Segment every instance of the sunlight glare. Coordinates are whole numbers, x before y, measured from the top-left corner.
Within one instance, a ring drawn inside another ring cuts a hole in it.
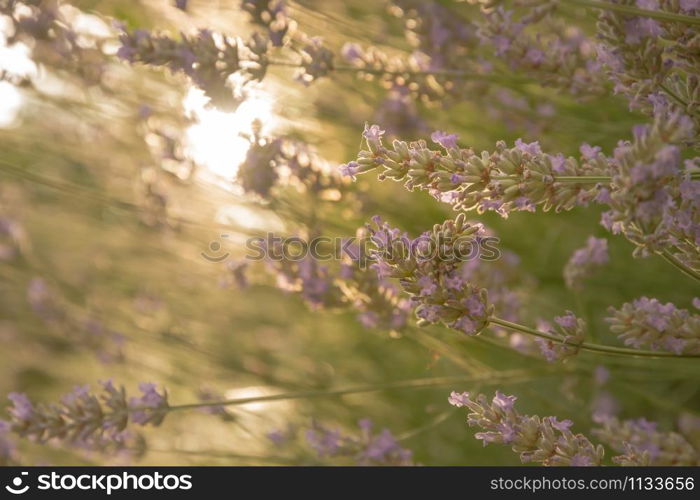
[[[13,77],[28,78],[36,75],[36,66],[30,57],[31,49],[25,44],[20,42],[7,46],[7,35],[11,30],[11,24],[8,18],[0,15],[0,72],[9,75],[9,79],[0,81],[0,128],[9,127],[14,123],[25,99],[19,89],[11,83]]]
[[[9,127],[15,122],[23,101],[23,97],[19,90],[15,86],[8,82],[4,81],[0,81],[0,128]]]
[[[275,395],[281,391],[265,386],[250,386],[248,387],[231,389],[225,392],[225,399],[241,399],[265,397]],[[285,411],[290,411],[294,405],[292,401],[286,400],[275,400],[273,401],[261,401],[241,404],[237,407],[244,408],[250,412],[262,412],[268,410],[270,406],[275,405],[276,413],[282,413]]]
[[[255,119],[262,121],[264,133],[272,128],[274,118],[270,96],[260,91],[250,95],[234,112],[224,112],[207,106],[209,100],[200,89],[191,88],[183,102],[185,114],[197,120],[187,131],[187,153],[197,163],[215,175],[229,179],[234,177],[240,165],[245,159],[250,143],[243,135],[252,133],[252,124]]]

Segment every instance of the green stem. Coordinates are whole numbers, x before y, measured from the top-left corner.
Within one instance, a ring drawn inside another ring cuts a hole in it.
[[[327,390],[315,390],[286,393],[254,397],[242,398],[168,406],[167,411],[194,409],[218,406],[237,406],[255,403],[312,398],[323,397],[332,397],[353,394],[377,392],[394,389],[422,388],[453,385],[457,383],[500,383],[508,380],[521,378],[525,376],[535,376],[539,374],[531,371],[513,370],[495,374],[488,372],[481,375],[469,376],[451,376],[428,378],[412,379],[382,384],[367,385]],[[149,409],[153,408],[138,408],[134,407],[129,410]]]
[[[575,4],[581,6],[617,12],[667,21],[679,22],[692,25],[700,25],[700,17],[697,17],[669,12],[641,9],[635,6],[618,4],[599,0],[561,0],[565,3]]]
[[[668,262],[678,269],[683,273],[690,277],[700,281],[700,273],[699,273],[686,265],[674,256],[669,250],[664,250],[658,253]]]
[[[430,430],[438,426],[445,421],[454,414],[456,409],[453,408],[438,415],[433,419],[426,424],[417,428],[398,435],[396,438],[399,441],[404,441],[412,438],[428,430]],[[473,392],[476,393],[479,391],[475,389]]]
[[[583,342],[577,345],[571,344],[574,347],[578,347],[582,350],[610,355],[641,357],[654,358],[700,358],[700,355],[694,354],[684,354],[678,355],[668,352],[659,352],[630,349]],[[490,322],[504,327],[513,330],[549,340],[557,343],[564,344],[565,342],[562,338],[522,325],[504,320],[496,317],[491,317]]]

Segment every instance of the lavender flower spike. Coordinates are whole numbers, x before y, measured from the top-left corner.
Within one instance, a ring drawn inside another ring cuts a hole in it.
[[[21,436],[44,442],[54,438],[74,442],[88,443],[106,438],[118,438],[127,427],[130,413],[133,412],[135,423],[143,425],[159,425],[167,412],[168,407],[166,395],[160,395],[152,384],[142,384],[143,397],[139,398],[132,398],[128,405],[124,387],[116,388],[111,381],[102,382],[102,393],[98,395],[91,393],[88,386],[79,386],[62,398],[58,404],[33,404],[25,394],[11,393],[8,397],[13,404],[9,409],[11,430]]]
[[[374,224],[367,227],[374,248],[371,252],[375,269],[383,275],[379,278],[398,278],[400,285],[411,297],[411,303],[415,308],[419,326],[440,322],[467,335],[476,335],[488,325],[493,309],[486,290],[465,281],[460,272],[465,260],[465,251],[473,240],[483,233],[482,226],[467,223],[463,213],[455,219],[445,221],[442,225],[436,224],[433,229],[413,239],[375,217]]]
[[[622,305],[621,309],[610,308],[609,312],[611,316],[606,319],[610,324],[611,331],[617,334],[623,340],[625,344],[637,348],[647,347],[659,351],[668,351],[677,354],[700,354],[700,315],[691,313],[684,309],[680,309],[671,303],[664,304],[654,298],[643,297]]]
[[[700,465],[700,455],[684,437],[674,432],[664,432],[657,430],[657,424],[642,418],[634,420],[621,421],[611,416],[602,423],[603,427],[593,431],[596,436],[616,451],[624,454],[613,458],[613,462],[623,465],[686,466],[695,466]]]
[[[520,140],[510,149],[504,141],[499,141],[493,154],[485,151],[477,155],[471,148],[459,149],[456,135],[439,132],[432,133],[432,140],[442,146],[442,151],[430,149],[424,140],[409,143],[397,140],[389,147],[382,142],[382,132],[377,125],[365,126],[363,134],[367,148],[359,152],[351,172],[344,166],[344,174],[353,176],[378,168],[382,170],[379,176],[380,181],[388,178],[403,182],[408,189],[424,189],[440,200],[450,203],[458,210],[476,209],[479,213],[492,209],[504,217],[511,211],[533,211],[536,205],[542,205],[543,209],[568,210],[578,205],[585,205],[598,196],[601,186],[591,181],[610,174],[609,160],[599,151],[586,151],[580,162],[572,157],[553,156],[542,152],[537,142],[528,144]]]
[[[385,429],[378,433],[373,432],[373,423],[368,419],[359,420],[360,435],[344,435],[339,431],[314,423],[312,428],[307,431],[306,436],[307,442],[318,454],[320,458],[333,457],[346,457],[351,458],[359,465],[412,465],[412,452],[401,447],[396,439],[390,431]]]
[[[572,465],[577,466],[592,466],[601,464],[604,454],[603,446],[594,446],[583,434],[574,434],[569,430],[573,422],[566,420],[560,421],[554,417],[544,417],[521,415],[514,409],[515,396],[507,396],[497,392],[490,405],[482,393],[473,400],[467,392],[461,394],[453,392],[449,399],[450,404],[459,407],[467,407],[470,411],[467,417],[467,425],[480,427],[482,432],[475,433],[475,437],[483,442],[484,446],[493,443],[510,445],[513,451],[519,454],[523,463],[536,462],[548,466]]]

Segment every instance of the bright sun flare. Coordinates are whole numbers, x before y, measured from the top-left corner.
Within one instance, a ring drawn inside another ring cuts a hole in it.
[[[193,160],[217,176],[232,178],[236,173],[240,165],[245,159],[250,143],[242,134],[252,134],[252,124],[256,118],[263,124],[263,132],[267,132],[274,128],[274,118],[272,100],[268,94],[258,91],[251,95],[233,112],[224,112],[207,107],[209,100],[200,89],[191,88],[183,102],[185,113],[198,121],[187,130],[188,153]]]
[[[6,72],[10,75],[21,77],[33,76],[36,71],[36,67],[30,56],[31,49],[26,45],[22,43],[16,43],[12,46],[8,47],[5,33],[9,31],[9,21],[4,18],[0,18],[0,73]],[[15,121],[24,101],[23,95],[13,84],[3,79],[0,83],[0,128],[11,126]]]

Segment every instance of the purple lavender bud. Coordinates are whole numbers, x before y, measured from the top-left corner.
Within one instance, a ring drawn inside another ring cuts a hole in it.
[[[384,135],[385,131],[381,129],[378,125],[374,124],[375,125],[366,125],[362,135],[370,143],[375,144],[379,144],[381,141],[381,137]]]
[[[364,53],[362,49],[359,44],[353,43],[345,43],[341,50],[341,54],[344,60],[350,63],[355,63],[362,60]]]
[[[515,144],[516,148],[525,153],[533,155],[538,155],[543,153],[541,149],[538,140],[531,143],[526,143],[521,140],[523,139],[516,139]]]
[[[514,395],[507,396],[497,391],[493,399],[493,405],[499,408],[504,411],[512,410],[514,404],[517,399]]]
[[[457,148],[457,144],[458,136],[455,134],[448,134],[447,132],[437,131],[431,135],[431,140],[444,148],[448,150],[450,149]]]
[[[339,169],[342,175],[346,177],[349,177],[354,180],[356,178],[355,175],[357,174],[359,166],[355,161],[348,162],[350,163],[340,165]]]
[[[340,452],[342,444],[341,434],[337,431],[324,428],[317,428],[315,429],[309,429],[306,433],[306,439],[308,443],[316,452],[321,457],[332,457]]]
[[[582,155],[585,160],[595,160],[601,152],[601,148],[598,146],[591,146],[585,143],[580,146],[580,151]]]
[[[132,420],[136,423],[142,425],[160,425],[167,413],[169,407],[167,399],[167,392],[159,393],[155,384],[149,383],[141,383],[138,388],[142,393],[142,397],[132,397],[129,401],[129,405],[132,410]]]
[[[554,417],[542,417],[521,415],[514,408],[515,396],[506,396],[498,392],[489,405],[484,395],[479,395],[473,399],[466,393],[459,394],[453,391],[449,399],[451,405],[468,408],[467,422],[469,426],[477,426],[483,430],[474,436],[483,442],[484,446],[491,443],[511,445],[513,450],[518,452],[523,463],[530,462],[538,462],[544,465],[600,465],[604,454],[602,446],[595,446],[582,434],[574,434],[569,430],[573,424],[569,419],[561,421]]]
[[[459,408],[467,405],[469,401],[469,392],[458,393],[455,391],[453,391],[448,398],[448,402],[452,405]]]
[[[574,289],[578,289],[582,287],[583,281],[591,275],[597,268],[606,264],[609,260],[608,253],[607,240],[591,236],[588,238],[586,246],[575,251],[570,258],[564,269],[564,276],[567,287]]]

